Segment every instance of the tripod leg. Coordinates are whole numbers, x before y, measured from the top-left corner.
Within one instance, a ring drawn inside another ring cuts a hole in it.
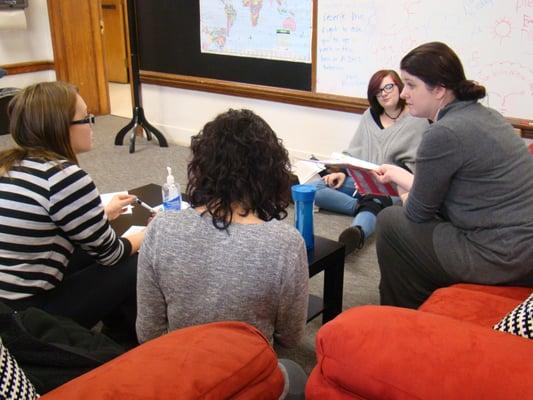
[[[145,131],[147,140],[150,141],[152,140],[152,135],[150,131],[146,129],[143,130]]]
[[[160,147],[168,147],[168,144],[164,136],[158,129],[151,125],[148,121],[144,120],[143,122],[143,126],[145,129],[146,134],[147,132],[147,136],[148,138],[150,134],[153,134],[157,139],[159,143]]]
[[[139,124],[141,124],[145,130],[147,134],[147,139],[148,137],[150,141],[150,134],[153,134],[158,140],[160,147],[168,147],[168,144],[163,134],[157,129],[148,122],[144,114],[144,110],[141,108],[139,108]]]
[[[139,126],[140,125],[136,125],[136,126],[131,132],[129,149],[129,153],[134,153],[135,151],[135,144],[136,134],[136,130]]]
[[[115,138],[115,145],[123,145],[123,141],[125,136],[130,129],[136,124],[136,120],[134,117],[129,123],[118,132]]]

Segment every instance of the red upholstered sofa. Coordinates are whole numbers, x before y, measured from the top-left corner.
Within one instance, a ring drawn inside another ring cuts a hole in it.
[[[284,388],[284,379],[277,365],[277,358],[269,343],[258,330],[244,323],[238,322],[221,322],[197,326],[178,330],[148,342],[73,380],[46,394],[41,398],[46,400],[61,399],[91,400],[98,399],[120,400],[153,399],[278,399]]]
[[[531,294],[533,289],[517,287],[493,287],[465,284],[460,284],[438,290],[417,310],[383,306],[366,306],[353,308],[344,312],[319,330],[316,341],[317,364],[312,372],[306,387],[306,399],[479,399],[533,399],[533,341],[528,339],[492,330],[492,326]]]

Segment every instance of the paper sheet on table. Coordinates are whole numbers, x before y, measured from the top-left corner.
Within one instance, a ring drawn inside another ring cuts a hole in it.
[[[119,191],[121,192],[116,192],[100,194],[101,200],[104,207],[108,206],[107,205],[111,200],[113,196],[121,194],[128,194],[128,191]],[[125,207],[125,211],[121,214],[132,214],[132,207],[133,206],[129,205]]]
[[[187,202],[182,200],[181,205],[181,210],[184,210],[190,208],[190,204]],[[155,212],[163,211],[163,204],[161,204],[154,207],[152,207]]]
[[[133,225],[129,227],[127,231],[122,234],[122,238],[123,237],[140,232],[141,231],[147,227],[144,226]]]

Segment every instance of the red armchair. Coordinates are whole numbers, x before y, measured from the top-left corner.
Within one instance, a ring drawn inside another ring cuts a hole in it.
[[[278,399],[284,388],[284,379],[278,367],[277,358],[269,343],[258,330],[244,323],[238,322],[220,322],[180,329],[148,342],[65,384],[43,396],[43,400],[64,399],[91,400],[96,399],[130,400],[141,399],[157,400],[162,399]]]
[[[318,363],[312,372],[306,388],[306,399],[504,399],[533,398],[533,341],[506,333],[494,331],[491,327],[532,293],[532,288],[508,287],[491,287],[478,285],[461,284],[438,290],[417,310],[383,306],[366,306],[353,308],[345,312],[319,330],[316,341]]]

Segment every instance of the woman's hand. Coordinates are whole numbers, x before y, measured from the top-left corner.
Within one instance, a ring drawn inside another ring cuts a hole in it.
[[[381,183],[389,183],[391,182],[396,183],[397,178],[399,173],[397,170],[402,168],[395,165],[387,164],[381,164],[377,169],[372,172],[376,172],[374,174]]]
[[[138,232],[129,235],[124,237],[126,239],[130,242],[131,246],[131,255],[132,255],[139,251],[145,236],[146,228]]]
[[[335,172],[337,173],[332,173],[327,175],[322,178],[326,184],[328,186],[332,188],[336,189],[340,188],[343,184],[346,178],[346,174],[342,172]]]
[[[123,213],[128,205],[132,204],[136,197],[133,195],[119,194],[112,197],[111,201],[105,206],[105,213],[108,219],[108,220],[112,220],[116,219],[119,215]]]
[[[372,172],[381,183],[394,183],[405,192],[409,192],[412,186],[413,181],[414,177],[411,173],[404,169],[398,166],[389,164],[381,164],[377,169]]]

